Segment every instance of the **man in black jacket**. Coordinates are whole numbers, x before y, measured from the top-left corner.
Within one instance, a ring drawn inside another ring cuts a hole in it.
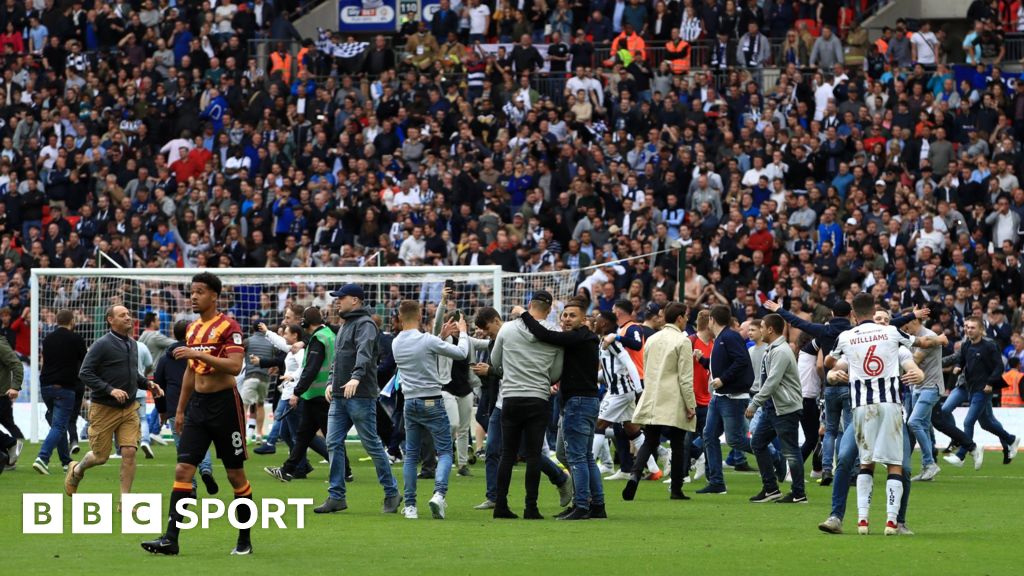
[[[1003,386],[1003,365],[1001,353],[993,341],[984,337],[984,325],[981,318],[973,317],[966,320],[964,326],[967,338],[963,341],[957,354],[944,358],[943,365],[954,364],[953,374],[963,374],[962,384],[951,391],[942,408],[943,414],[947,417],[966,400],[970,401],[968,412],[964,419],[963,432],[972,439],[975,422],[980,423],[983,428],[999,438],[1004,452],[1004,463],[1008,463],[1015,457],[1020,445],[1020,437],[1008,433],[994,416],[992,406],[992,396],[994,388]],[[957,454],[946,456],[945,461],[957,467],[962,467],[968,450],[967,446],[961,446]],[[981,469],[983,450],[974,450],[975,470]]]
[[[563,411],[561,432],[564,439],[564,450],[574,483],[573,505],[556,517],[562,520],[583,520],[593,518],[606,518],[602,479],[591,450],[600,404],[598,394],[597,371],[600,339],[586,324],[585,305],[579,300],[573,299],[566,304],[561,315],[562,332],[550,331],[529,314],[522,314],[521,318],[529,331],[540,341],[565,348],[562,375],[558,389]]]
[[[377,370],[380,354],[378,347],[379,330],[368,309],[363,306],[364,292],[358,284],[346,284],[331,294],[344,322],[336,334],[334,356],[326,361],[334,363],[326,390],[326,399],[330,406],[327,419],[326,439],[331,465],[327,500],[313,512],[328,513],[346,509],[345,464],[346,456],[345,439],[350,429],[354,426],[364,449],[373,462],[384,493],[383,513],[396,513],[402,500],[397,488],[397,482],[392,474],[389,460],[377,432],[377,400],[380,393],[377,378]]]
[[[87,347],[82,336],[74,332],[74,315],[71,310],[63,309],[58,312],[56,318],[58,327],[43,340],[42,347],[44,363],[39,377],[41,396],[47,408],[47,420],[51,427],[41,447],[33,468],[42,473],[48,474],[48,465],[52,452],[56,448],[62,464],[67,465],[71,459],[68,442],[67,429],[74,429],[77,423],[78,413],[74,411],[76,388],[79,382],[78,372],[87,352]]]
[[[136,450],[140,439],[140,422],[135,399],[138,389],[149,388],[157,396],[163,395],[159,385],[149,383],[138,369],[138,343],[130,337],[134,315],[125,306],[115,305],[107,309],[106,318],[110,331],[92,344],[83,361],[79,376],[82,381],[92,392],[89,416],[89,435],[91,450],[78,463],[70,461],[64,489],[69,496],[73,494],[89,468],[105,464],[110,457],[112,439],[116,436],[122,457],[120,474],[122,494],[130,493],[134,479]]]
[[[174,324],[172,329],[175,342],[166,348],[164,354],[157,360],[157,364],[154,374],[154,382],[165,391],[164,409],[161,414],[162,418],[170,424],[176,449],[181,441],[175,425],[174,417],[176,413],[188,360],[174,358],[174,350],[182,346],[186,346],[186,334],[190,322],[186,320],[180,320]],[[212,459],[209,450],[198,467],[200,474],[208,493],[213,495],[218,492],[219,488],[212,474]],[[196,486],[194,477],[192,483],[194,493]]]

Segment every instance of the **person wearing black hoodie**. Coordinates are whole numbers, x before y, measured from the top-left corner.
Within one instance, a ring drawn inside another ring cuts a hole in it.
[[[556,517],[561,520],[584,520],[592,518],[606,518],[602,479],[593,456],[591,447],[600,406],[598,394],[598,374],[600,338],[586,324],[585,303],[574,298],[566,304],[561,315],[562,332],[551,331],[527,313],[521,317],[529,332],[542,342],[564,348],[562,376],[558,388],[563,411],[562,426],[566,458],[574,481],[574,495],[572,505]]]
[[[186,346],[185,340],[189,322],[185,320],[180,320],[173,325],[172,331],[175,342],[166,348],[164,354],[158,359],[153,379],[165,392],[163,400],[157,404],[163,404],[164,409],[160,411],[161,417],[165,422],[169,422],[176,448],[178,447],[180,437],[175,428],[174,419],[182,386],[184,376],[188,361],[184,359],[176,359],[173,354],[174,350],[182,346]],[[208,493],[212,495],[217,494],[219,488],[213,476],[212,467],[212,460],[209,450],[198,467],[200,474]],[[193,478],[193,493],[196,487],[195,479]]]

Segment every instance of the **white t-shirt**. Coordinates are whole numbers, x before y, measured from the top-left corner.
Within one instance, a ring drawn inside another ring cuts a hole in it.
[[[865,322],[840,334],[831,355],[836,359],[845,358],[849,365],[848,369],[852,404],[854,408],[874,404],[891,403],[902,404],[899,394],[900,358],[899,351],[901,347],[912,347],[916,337],[907,334],[892,326],[882,325],[871,322]]]
[[[917,63],[924,64],[936,64],[936,53],[935,49],[938,43],[935,33],[929,32],[924,33],[918,32],[911,35],[910,41],[917,51]]]
[[[489,7],[485,4],[481,4],[469,10],[470,30],[469,34],[486,34],[487,30],[487,20],[491,13]]]

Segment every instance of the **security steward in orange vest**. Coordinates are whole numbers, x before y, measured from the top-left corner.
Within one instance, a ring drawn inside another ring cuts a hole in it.
[[[276,72],[281,72],[281,78],[286,84],[290,84],[291,78],[292,63],[293,59],[286,49],[285,43],[279,42],[277,46],[277,50],[270,55],[271,67],[270,74],[272,78]]]
[[[1008,358],[1008,364],[1009,370],[1004,373],[1002,377],[1006,385],[1001,391],[1001,407],[1007,408],[1011,407],[1018,408],[1024,408],[1024,390],[1021,386],[1021,382],[1024,377],[1024,373],[1020,369],[1020,359],[1015,356]]]
[[[689,43],[680,37],[680,33],[678,28],[671,29],[671,38],[666,45],[667,59],[669,60],[673,74],[678,75],[684,74],[690,70],[691,64],[691,48]]]

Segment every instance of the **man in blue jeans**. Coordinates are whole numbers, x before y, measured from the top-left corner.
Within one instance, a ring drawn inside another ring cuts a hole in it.
[[[417,467],[419,463],[419,452],[423,436],[429,434],[433,441],[437,455],[433,495],[428,504],[434,519],[445,519],[447,505],[445,500],[453,457],[453,449],[450,426],[441,393],[442,385],[438,369],[438,357],[442,356],[456,360],[464,360],[468,357],[469,343],[464,317],[443,324],[439,337],[421,331],[422,309],[418,301],[407,300],[398,305],[402,330],[391,342],[397,369],[401,375],[403,392],[405,397],[404,414],[406,433],[406,445],[403,467],[405,507],[403,513],[406,519],[418,519],[416,502]],[[458,346],[444,341],[446,337],[458,335]]]
[[[935,463],[932,436],[932,413],[944,388],[944,379],[942,371],[942,351],[941,346],[927,349],[921,349],[915,352],[915,359],[924,374],[924,381],[910,390],[905,395],[906,410],[910,415],[906,425],[920,447],[922,470],[921,474],[911,479],[915,481],[931,481],[942,469]],[[920,320],[916,318],[905,325],[905,331],[916,336],[936,336],[935,332],[923,326]]]
[[[519,316],[527,328],[539,341],[564,348],[562,375],[559,387],[559,397],[562,403],[562,434],[566,458],[573,477],[574,493],[573,505],[555,517],[560,520],[583,520],[606,517],[602,479],[591,449],[600,406],[598,395],[597,370],[600,339],[585,322],[586,317],[583,303],[574,299],[566,304],[561,315],[561,332],[550,330],[529,314]]]
[[[754,375],[746,343],[742,336],[731,328],[732,316],[730,308],[724,304],[711,307],[709,325],[715,337],[710,360],[698,352],[696,356],[701,365],[710,370],[710,384],[712,388],[712,396],[703,433],[708,485],[696,492],[700,494],[726,494],[726,488],[722,466],[721,444],[719,439],[724,429],[729,446],[747,452],[752,452],[749,440],[744,432],[744,413],[749,402]]]
[[[39,376],[41,396],[46,406],[46,419],[51,426],[32,468],[43,474],[49,474],[48,464],[55,448],[62,464],[66,466],[71,460],[67,430],[70,422],[74,426],[75,391],[79,381],[78,371],[87,352],[87,346],[82,336],[74,332],[74,316],[71,310],[61,309],[56,316],[58,327],[42,341],[42,350],[44,362]],[[21,363],[13,357],[12,383],[21,384]]]
[[[799,431],[803,405],[802,390],[795,357],[784,336],[785,322],[779,314],[769,314],[762,319],[762,331],[765,341],[769,343],[763,355],[759,366],[761,386],[745,411],[746,418],[752,418],[760,407],[763,411],[762,417],[753,433],[751,445],[757,460],[762,480],[762,491],[750,499],[754,503],[777,501],[783,503],[807,503],[807,498],[805,490],[803,460],[799,445]],[[779,487],[768,448],[770,442],[776,435],[782,443],[782,450],[792,472],[792,491],[784,497]]]
[[[964,419],[963,431],[973,442],[973,431],[976,423],[980,423],[983,429],[999,437],[1008,463],[1014,458],[1019,448],[1020,438],[1008,433],[994,415],[992,407],[993,388],[1002,386],[1003,363],[1001,354],[995,342],[984,337],[984,325],[980,317],[967,318],[964,324],[966,337],[957,353],[943,359],[943,365],[952,364],[954,374],[963,374],[963,384],[952,390],[941,411],[949,417],[955,408],[969,399],[970,403],[968,412]],[[945,461],[957,467],[962,467],[968,448],[962,445],[957,454],[946,456]],[[976,471],[981,468],[983,460],[983,449],[977,446],[972,453]]]
[[[364,295],[362,288],[355,284],[347,284],[331,293],[344,321],[336,336],[334,364],[326,391],[326,398],[330,404],[326,437],[330,466],[328,498],[322,506],[313,510],[317,513],[329,513],[347,508],[345,479],[346,473],[346,454],[345,441],[350,428],[356,427],[361,444],[374,463],[379,482],[385,491],[382,513],[396,513],[401,502],[397,489],[397,482],[391,472],[389,460],[377,432],[376,405],[380,391],[377,380],[379,330],[369,311],[362,306]]]
[[[845,427],[851,425],[852,413],[848,385],[830,386],[826,384],[824,395],[826,422],[825,436],[822,441],[822,471],[821,486],[829,486],[832,481],[832,466],[840,417]],[[787,323],[813,337],[817,348],[826,356],[831,352],[839,335],[852,327],[850,319],[852,308],[848,302],[840,301],[833,308],[833,316],[826,324],[812,323],[784,309],[779,303],[768,301],[763,304],[765,308],[780,315]]]

